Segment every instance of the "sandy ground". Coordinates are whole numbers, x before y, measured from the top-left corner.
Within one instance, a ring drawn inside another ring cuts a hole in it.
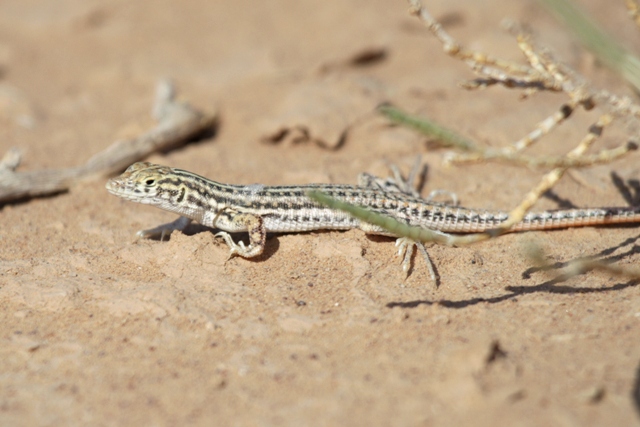
[[[420,257],[405,281],[391,239],[365,236],[360,230],[270,236],[265,254],[256,260],[228,259],[228,248],[207,229],[193,227],[164,242],[134,240],[135,231],[175,219],[168,213],[108,196],[102,180],[78,185],[66,194],[2,206],[0,216],[0,425],[327,425],[512,425],[527,426],[640,425],[640,290],[637,283],[602,273],[588,273],[558,283],[548,274],[532,271],[520,248],[532,238],[544,247],[553,262],[564,263],[585,255],[599,255],[623,265],[637,264],[639,231],[633,227],[591,228],[513,235],[468,248],[430,248],[442,284],[435,288]],[[26,154],[21,171],[79,165],[118,138],[140,134],[154,123],[149,115],[157,80],[169,76],[177,84],[182,98],[201,108],[218,108],[221,115],[216,135],[172,152],[151,156],[150,161],[187,169],[223,182],[281,184],[320,182],[354,183],[360,171],[386,176],[388,161],[408,170],[419,153],[429,168],[427,188],[455,190],[465,206],[509,210],[537,181],[542,173],[496,165],[443,167],[443,151],[431,151],[419,135],[390,125],[372,111],[383,100],[432,118],[482,143],[501,146],[522,136],[563,102],[562,96],[543,95],[524,102],[505,89],[466,93],[456,83],[473,76],[464,65],[442,54],[439,44],[408,13],[404,1],[232,1],[6,0],[0,3],[0,150],[16,145]],[[521,57],[513,40],[498,27],[505,17],[525,22],[568,63],[602,87],[629,95],[621,80],[599,67],[553,19],[533,1],[437,1],[428,4],[453,34],[471,47],[512,59]],[[580,172],[579,179],[566,178],[536,207],[625,205],[625,199],[611,182],[614,171],[633,192],[640,171],[637,154],[621,162]],[[596,115],[581,113],[536,148],[537,154],[564,153],[576,144]],[[617,37],[637,46],[638,33],[622,9],[593,0],[583,3]],[[264,142],[266,137],[295,126],[306,128],[311,140],[301,142],[299,127],[280,142]],[[356,56],[375,51],[384,55],[368,64],[353,64]],[[611,131],[599,147],[616,146],[621,136]]]

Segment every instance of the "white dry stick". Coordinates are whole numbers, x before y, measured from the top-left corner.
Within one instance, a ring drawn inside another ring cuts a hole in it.
[[[156,102],[153,109],[154,115],[159,122],[154,128],[137,138],[129,140],[117,141],[103,151],[96,154],[83,165],[64,169],[16,172],[21,159],[20,153],[15,149],[9,150],[0,162],[0,204],[23,198],[42,196],[66,191],[76,182],[90,178],[107,176],[124,169],[131,164],[144,158],[153,152],[170,150],[184,144],[190,139],[214,127],[217,119],[217,113],[200,112],[187,104],[180,103],[175,100],[172,84],[166,80],[158,84]]]

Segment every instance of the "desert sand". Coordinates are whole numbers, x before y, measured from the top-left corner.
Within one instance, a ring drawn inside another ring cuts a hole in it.
[[[63,194],[4,204],[0,209],[0,425],[272,426],[507,425],[530,426],[640,425],[640,290],[638,282],[595,271],[556,281],[557,271],[536,271],[521,249],[534,240],[558,266],[587,255],[632,267],[640,261],[637,226],[605,227],[514,234],[464,248],[428,247],[441,281],[436,287],[419,255],[408,279],[402,272],[393,239],[368,236],[359,231],[269,235],[265,254],[254,260],[229,257],[228,247],[207,228],[193,226],[163,242],[135,239],[136,231],[174,220],[176,215],[109,196],[103,178],[79,183]],[[443,54],[440,44],[408,12],[404,1],[153,1],[7,0],[0,4],[0,153],[17,146],[24,154],[21,171],[78,166],[116,140],[141,134],[154,123],[150,113],[157,81],[172,78],[180,98],[199,108],[219,111],[216,132],[178,149],[152,155],[146,160],[189,170],[222,182],[254,184],[354,183],[362,171],[386,177],[390,162],[407,172],[419,154],[428,168],[425,196],[432,188],[454,191],[466,207],[510,210],[539,179],[544,172],[494,164],[444,166],[445,150],[432,149],[423,136],[391,124],[374,110],[383,101],[435,120],[480,143],[498,147],[519,139],[566,101],[562,95],[539,94],[527,100],[502,87],[467,93],[457,84],[474,76],[464,64]],[[602,67],[536,1],[428,1],[430,10],[454,36],[472,48],[512,60],[522,60],[514,38],[499,28],[505,17],[529,25],[540,42],[599,87],[634,97],[622,80]],[[568,206],[623,206],[629,202],[614,184],[614,174],[638,201],[638,154],[566,177],[535,208],[539,210]],[[562,154],[576,145],[599,114],[580,112],[530,151],[539,155]],[[615,37],[637,47],[639,33],[622,6],[592,0],[579,2]],[[596,147],[614,147],[627,135],[608,130]]]

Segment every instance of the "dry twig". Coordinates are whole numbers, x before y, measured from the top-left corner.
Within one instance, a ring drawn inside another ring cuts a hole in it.
[[[547,122],[557,120],[559,116],[568,114],[563,108],[554,115],[537,125],[536,129],[520,140],[508,147],[500,148],[482,147],[450,130],[426,118],[415,117],[393,106],[385,105],[379,107],[379,111],[393,122],[406,126],[435,139],[439,146],[455,149],[464,153],[447,153],[444,159],[445,163],[453,164],[490,161],[531,168],[554,168],[558,167],[581,168],[611,162],[628,154],[638,148],[636,143],[630,142],[611,149],[604,149],[594,154],[586,154],[574,157],[560,156],[531,156],[520,154],[523,149],[530,145],[542,135],[551,129],[552,124]]]
[[[137,138],[130,140],[117,141],[91,158],[83,165],[66,169],[16,172],[21,160],[21,154],[14,149],[8,151],[0,162],[0,204],[23,198],[42,196],[66,191],[76,182],[90,178],[106,176],[117,172],[157,151],[164,151],[175,148],[185,143],[190,139],[212,128],[216,124],[216,113],[204,113],[196,110],[188,104],[183,104],[176,101],[174,87],[168,82],[161,82],[158,87],[154,109],[154,116],[159,122],[154,128]]]
[[[640,27],[640,6],[636,0],[624,0],[630,15],[636,24],[636,25]]]
[[[509,214],[507,219],[499,227],[484,232],[459,236],[447,235],[417,227],[412,227],[398,221],[328,197],[318,192],[310,192],[310,197],[333,208],[344,210],[361,220],[384,228],[396,236],[409,238],[417,242],[433,242],[450,246],[464,245],[489,239],[510,231],[514,224],[518,223],[545,192],[552,188],[569,168],[592,166],[601,163],[608,163],[625,155],[638,147],[635,143],[625,143],[613,149],[603,150],[593,155],[584,155],[588,149],[601,134],[604,128],[611,123],[614,117],[640,118],[640,108],[627,98],[619,98],[605,91],[595,91],[575,72],[552,58],[549,53],[534,46],[528,36],[518,33],[517,38],[519,46],[529,65],[517,64],[466,49],[446,32],[442,27],[424,8],[419,0],[408,0],[411,6],[411,12],[416,15],[442,44],[445,52],[451,56],[467,63],[480,78],[463,85],[468,89],[477,89],[496,84],[525,90],[524,97],[539,91],[564,92],[570,100],[556,112],[538,124],[534,130],[511,146],[501,149],[484,149],[450,131],[428,121],[414,118],[390,106],[381,106],[381,111],[395,122],[407,125],[422,132],[444,139],[444,144],[465,152],[453,156],[452,161],[459,162],[498,160],[529,167],[554,167],[540,181]],[[565,156],[560,158],[535,158],[518,154],[568,118],[578,106],[590,111],[597,104],[602,105],[607,112],[601,116],[578,145]],[[511,31],[515,33],[516,27],[511,25]]]
[[[612,264],[613,260],[599,259],[595,257],[589,257],[577,259],[564,263],[551,263],[547,258],[543,249],[538,245],[532,242],[528,242],[524,248],[526,257],[531,260],[535,266],[526,273],[527,277],[532,271],[555,271],[562,268],[561,272],[552,277],[552,282],[558,282],[565,281],[575,276],[591,271],[601,271],[616,276],[625,277],[634,280],[640,279],[640,269],[628,266],[622,267]]]
[[[616,96],[604,90],[599,91],[592,88],[585,79],[565,65],[554,59],[549,52],[534,45],[528,35],[524,34],[518,26],[511,24],[508,29],[516,36],[519,46],[529,64],[525,65],[497,59],[484,54],[467,50],[450,36],[428,12],[418,0],[408,0],[411,6],[411,10],[442,43],[445,53],[468,64],[480,78],[462,84],[465,89],[478,89],[497,84],[510,88],[523,89],[523,96],[529,96],[538,91],[564,92],[570,99],[557,111],[539,123],[533,131],[510,146],[499,149],[487,149],[478,147],[470,153],[454,154],[447,160],[453,163],[460,163],[496,160],[502,162],[530,167],[555,167],[560,166],[583,167],[598,163],[610,162],[626,154],[635,147],[625,143],[613,149],[603,151],[583,158],[573,158],[569,164],[564,160],[556,158],[537,158],[518,154],[524,149],[530,146],[567,119],[578,106],[590,111],[594,106],[599,106],[613,118],[621,117],[628,121],[632,119],[636,121],[640,118],[640,107],[633,103],[629,98]]]

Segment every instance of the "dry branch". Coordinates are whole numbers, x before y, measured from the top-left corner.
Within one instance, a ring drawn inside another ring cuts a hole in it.
[[[584,155],[615,117],[638,120],[640,108],[627,98],[620,98],[603,91],[594,91],[582,77],[566,66],[554,60],[548,52],[534,46],[528,36],[517,33],[518,43],[529,65],[520,65],[466,49],[448,34],[436,20],[428,13],[419,0],[408,0],[412,11],[441,42],[446,53],[468,64],[480,78],[463,86],[468,89],[476,89],[495,84],[501,84],[508,88],[524,89],[525,97],[536,91],[564,92],[570,99],[560,110],[536,125],[536,129],[510,146],[502,149],[484,149],[460,136],[429,121],[412,117],[391,106],[381,106],[380,111],[394,121],[411,127],[421,132],[442,138],[445,145],[465,152],[461,157],[463,161],[477,161],[498,160],[529,167],[554,166],[509,214],[507,220],[495,228],[484,232],[457,236],[445,234],[418,227],[413,227],[391,218],[331,198],[319,192],[310,192],[309,197],[330,207],[342,210],[363,221],[382,227],[394,235],[407,238],[417,242],[433,242],[450,246],[466,245],[496,237],[510,230],[514,224],[518,223],[545,192],[552,188],[569,168],[592,166],[599,163],[609,163],[638,148],[633,142],[623,144],[613,149],[603,150],[593,155]],[[569,117],[578,105],[588,110],[599,104],[608,112],[602,115],[576,147],[562,158],[535,159],[517,154],[548,133]]]
[[[214,113],[204,113],[187,104],[180,103],[175,100],[175,92],[170,82],[162,82],[158,85],[154,110],[154,116],[159,123],[152,129],[136,139],[117,141],[103,151],[96,154],[83,165],[64,169],[19,172],[15,171],[19,165],[21,158],[20,153],[14,149],[8,151],[0,162],[0,203],[10,202],[18,199],[48,195],[66,191],[77,182],[91,178],[107,176],[119,171],[157,151],[166,151],[182,145],[190,139],[214,127],[218,116]]]

